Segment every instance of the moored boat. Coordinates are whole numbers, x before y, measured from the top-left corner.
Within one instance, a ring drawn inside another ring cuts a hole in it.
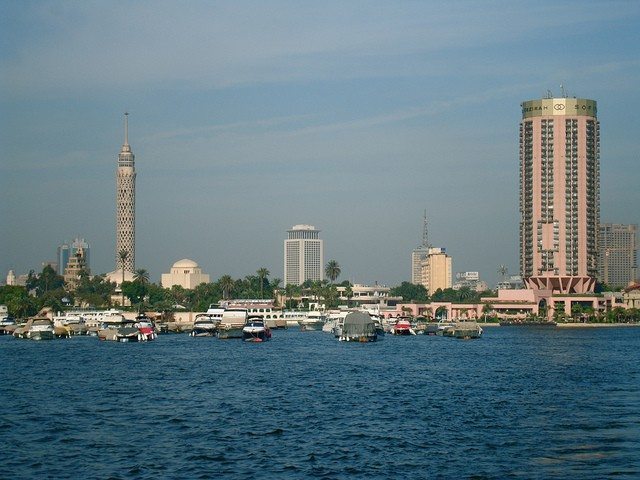
[[[242,338],[243,336],[243,329],[247,321],[247,309],[243,308],[227,308],[223,313],[216,334],[219,339]]]
[[[5,305],[1,305],[0,308],[0,335],[7,335],[12,334],[16,327],[16,323],[14,318],[9,315]],[[1,307],[5,307],[3,309]]]
[[[307,313],[306,317],[298,321],[301,331],[318,331],[322,330],[325,323],[327,319],[326,315],[321,312],[315,311],[311,311]]]
[[[269,340],[271,337],[271,332],[269,328],[265,323],[262,318],[258,318],[254,317],[247,320],[247,324],[243,327],[242,331],[243,335],[243,340],[249,342],[261,342]]]
[[[152,319],[145,314],[141,314],[136,317],[134,325],[135,328],[138,328],[139,332],[144,337],[143,341],[149,341],[157,339],[157,331],[154,323]]]
[[[28,320],[24,326],[21,326],[15,329],[13,333],[14,337],[19,338],[37,340],[49,340],[55,338],[53,322],[48,317],[35,317]]]
[[[412,327],[410,321],[405,318],[400,318],[392,328],[391,333],[394,335],[408,336],[409,335],[416,335],[416,334]]]
[[[205,313],[196,315],[194,322],[192,331],[191,331],[190,335],[194,337],[198,337],[215,336],[217,329],[219,320],[214,317],[213,315]]]
[[[475,322],[456,322],[454,325],[445,329],[443,335],[460,339],[473,339],[480,338],[483,332],[483,331],[479,324]]]
[[[360,312],[352,312],[345,316],[342,327],[342,331],[338,341],[367,343],[368,342],[375,342],[377,339],[376,327],[375,323],[368,313]]]

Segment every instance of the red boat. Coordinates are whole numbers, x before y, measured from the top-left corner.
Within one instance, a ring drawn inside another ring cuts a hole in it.
[[[417,335],[413,330],[409,321],[405,319],[399,319],[396,323],[391,332],[394,335]]]

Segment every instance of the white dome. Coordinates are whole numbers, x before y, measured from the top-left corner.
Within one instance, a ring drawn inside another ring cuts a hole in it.
[[[174,263],[172,268],[198,268],[198,264],[195,262],[189,259],[183,259]]]

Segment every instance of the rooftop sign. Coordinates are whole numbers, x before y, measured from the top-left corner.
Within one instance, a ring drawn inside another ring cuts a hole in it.
[[[589,99],[565,98],[552,98],[527,101],[521,104],[522,110],[522,119],[543,116],[584,116],[597,117],[597,102]]]

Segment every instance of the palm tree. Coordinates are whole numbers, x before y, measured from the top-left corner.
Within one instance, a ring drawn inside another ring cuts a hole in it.
[[[148,284],[149,282],[150,277],[148,271],[145,269],[137,269],[134,274],[134,281],[136,281],[141,284],[144,285]]]
[[[344,294],[347,298],[347,307],[350,307],[351,299],[354,295],[351,285],[348,285],[345,289]]]
[[[332,284],[340,275],[341,271],[339,264],[334,260],[330,260],[326,265],[325,269],[325,273],[327,277],[331,280]]]
[[[125,263],[129,256],[129,252],[127,250],[123,249],[119,251],[119,258],[121,262],[122,276],[121,288],[122,298],[122,302],[121,304],[123,308],[124,306],[124,291],[122,287],[123,282],[124,284],[125,274]]]
[[[263,292],[264,280],[266,277],[267,279],[270,274],[269,270],[263,267],[259,269],[256,272],[260,282],[260,297],[262,300],[263,296]]]
[[[229,299],[231,291],[234,289],[235,283],[231,276],[227,275],[223,275],[219,280],[219,285],[223,292],[223,299]]]

